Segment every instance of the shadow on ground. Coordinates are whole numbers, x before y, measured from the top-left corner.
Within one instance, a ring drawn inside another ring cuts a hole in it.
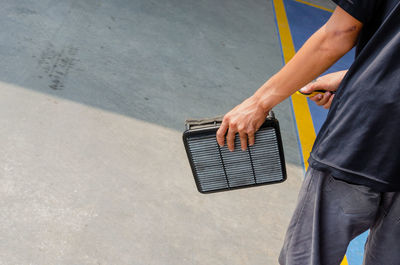
[[[42,0],[38,1],[5,1],[0,12],[0,21],[4,29],[0,34],[0,80],[37,91],[160,125],[180,131],[186,118],[214,116],[225,113],[252,93],[281,66],[281,57],[271,4],[264,1],[219,1],[217,5],[212,0],[190,1],[154,1],[134,0],[98,1],[94,0],[76,1],[59,1]],[[301,165],[290,103],[285,101],[276,110],[278,118],[281,122],[287,161]]]

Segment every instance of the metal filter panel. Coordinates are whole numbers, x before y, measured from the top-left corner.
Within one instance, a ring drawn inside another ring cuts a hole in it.
[[[220,148],[216,140],[216,130],[219,128],[213,128],[209,130],[205,129],[195,132],[185,132],[184,139],[186,149],[199,192],[205,193],[266,184],[281,182],[286,179],[286,172],[284,162],[280,136],[278,126],[263,126],[256,134],[256,138],[255,145],[251,146],[245,151],[240,150],[240,138],[237,136],[235,140],[235,151],[230,152],[226,146]]]

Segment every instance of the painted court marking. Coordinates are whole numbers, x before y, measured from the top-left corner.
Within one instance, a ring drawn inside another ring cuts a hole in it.
[[[327,8],[326,8],[322,6],[318,5],[302,0],[293,0],[300,3],[301,3],[317,8],[333,13],[334,10]]]

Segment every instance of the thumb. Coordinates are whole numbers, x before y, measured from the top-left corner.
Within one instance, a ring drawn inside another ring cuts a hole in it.
[[[318,86],[316,82],[313,82],[308,84],[299,90],[304,93],[309,93],[313,92],[313,91],[318,89],[319,86]]]

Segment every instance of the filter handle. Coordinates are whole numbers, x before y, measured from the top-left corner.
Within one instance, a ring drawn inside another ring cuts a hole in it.
[[[201,128],[213,126],[215,127],[219,126],[222,122],[223,118],[223,116],[218,116],[213,118],[193,119],[187,119],[185,122],[185,126],[187,130],[189,130],[195,127],[197,128]],[[271,110],[266,118],[267,119],[275,119],[275,115],[273,111]]]

